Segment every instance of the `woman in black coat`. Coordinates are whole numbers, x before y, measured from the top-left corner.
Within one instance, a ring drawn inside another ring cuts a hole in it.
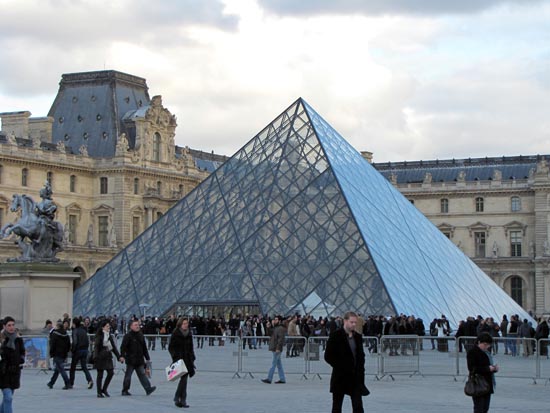
[[[24,362],[25,354],[25,350],[23,340],[18,334],[15,327],[15,320],[8,316],[4,318],[4,329],[0,334],[0,354],[2,359],[0,362],[0,387],[2,390],[3,398],[0,410],[2,412],[12,411],[12,403],[14,390],[20,388],[21,366]]]
[[[175,405],[178,407],[189,407],[186,401],[187,395],[187,385],[188,377],[193,377],[195,373],[195,364],[194,366],[195,356],[193,346],[193,340],[191,331],[189,327],[189,320],[185,318],[180,318],[177,323],[176,328],[172,334],[168,349],[174,363],[181,359],[183,360],[189,373],[184,375],[180,379],[174,398]]]
[[[486,332],[482,332],[477,338],[477,343],[467,352],[467,363],[470,374],[477,374],[483,377],[489,384],[490,391],[487,395],[478,397],[473,397],[473,413],[485,413],[489,411],[491,395],[494,391],[495,380],[494,379],[494,373],[499,371],[499,366],[494,364],[492,358],[490,350],[489,350],[493,342],[492,336]]]
[[[97,384],[97,398],[109,397],[108,387],[114,374],[114,366],[112,357],[112,353],[114,353],[118,360],[121,360],[121,356],[117,348],[114,337],[110,333],[111,326],[108,320],[103,320],[100,324],[100,328],[96,334],[94,346],[94,361],[97,372],[96,384]],[[105,381],[102,385],[104,371],[107,371],[107,375]]]

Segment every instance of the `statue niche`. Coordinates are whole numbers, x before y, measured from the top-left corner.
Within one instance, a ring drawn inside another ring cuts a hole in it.
[[[21,211],[21,218],[15,223],[10,223],[4,226],[0,231],[0,238],[5,238],[12,234],[17,236],[17,242],[23,254],[20,257],[8,259],[8,262],[57,262],[60,260],[54,256],[62,250],[64,234],[63,225],[59,222],[54,220],[57,207],[52,200],[52,191],[50,183],[46,182],[44,186],[40,191],[40,197],[43,199],[37,204],[30,196],[23,194],[21,195],[17,194],[13,195],[10,209],[12,212]]]

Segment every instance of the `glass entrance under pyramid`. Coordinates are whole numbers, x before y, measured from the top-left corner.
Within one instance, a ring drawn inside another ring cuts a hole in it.
[[[350,309],[365,314],[413,314],[429,320],[444,313],[455,323],[468,315],[481,314],[495,317],[512,313],[528,315],[463,254],[301,98],[294,103],[186,197],[179,202],[77,290],[74,297],[74,313],[85,315],[118,314],[126,316],[139,313],[139,303],[149,303],[149,314],[160,315],[172,310],[177,302],[211,305],[227,303],[256,303],[263,314],[313,313],[319,315],[341,315]]]

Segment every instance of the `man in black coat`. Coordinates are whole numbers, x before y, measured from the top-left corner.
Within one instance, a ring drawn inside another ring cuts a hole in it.
[[[83,372],[86,378],[89,390],[93,387],[93,381],[90,373],[88,370],[87,366],[89,347],[89,341],[86,329],[82,324],[79,318],[73,318],[72,343],[71,347],[72,357],[69,377],[70,385],[74,386],[77,364],[80,363]]]
[[[122,357],[122,362],[126,362],[126,370],[123,382],[122,396],[130,396],[129,390],[131,383],[131,375],[135,369],[141,384],[145,390],[148,396],[155,391],[156,387],[151,385],[149,380],[146,375],[145,368],[145,362],[150,363],[150,358],[145,341],[144,337],[140,330],[139,321],[133,319],[130,323],[130,331],[124,337],[121,344],[120,353]]]
[[[369,392],[364,383],[365,365],[365,354],[363,348],[362,335],[355,331],[357,320],[357,315],[352,312],[347,312],[344,316],[343,328],[337,330],[330,334],[327,344],[324,356],[326,362],[333,368],[330,385],[330,391],[333,395],[333,400],[332,413],[340,413],[342,410],[342,404],[345,394],[350,396],[354,413],[363,413],[362,396],[367,396]]]

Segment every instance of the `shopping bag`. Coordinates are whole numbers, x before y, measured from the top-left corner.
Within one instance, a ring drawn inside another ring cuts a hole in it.
[[[169,366],[165,368],[166,376],[167,380],[169,381],[173,381],[188,373],[188,371],[184,362],[182,359],[180,359],[173,363]]]

